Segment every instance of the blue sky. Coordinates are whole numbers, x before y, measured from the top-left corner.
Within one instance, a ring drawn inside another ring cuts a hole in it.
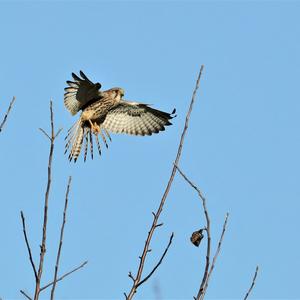
[[[264,299],[269,298],[300,299],[299,285],[300,251],[299,229],[300,191],[299,89],[300,61],[300,3],[296,1],[197,1],[136,2],[70,1],[58,2],[0,1],[0,78],[1,82],[0,111],[2,115],[13,95],[18,97],[5,130],[0,136],[1,150],[0,161],[1,173],[0,230],[1,247],[0,264],[0,296],[6,299],[20,299],[19,288],[32,293],[34,280],[22,235],[19,211],[24,210],[34,255],[38,259],[41,236],[42,211],[47,172],[48,142],[36,128],[49,128],[49,99],[53,99],[56,125],[65,129],[56,143],[49,214],[49,228],[44,283],[52,279],[67,178],[72,174],[73,180],[60,271],[65,272],[85,260],[89,260],[87,267],[57,285],[57,298],[104,299],[122,299],[124,291],[128,291],[132,281],[127,277],[129,269],[134,273],[152,218],[151,211],[156,209],[170,174],[186,113],[200,65],[206,65],[180,163],[182,170],[199,186],[206,197],[212,224],[212,233],[215,247],[226,212],[230,213],[228,228],[220,255],[206,296],[212,299],[240,299],[248,288],[257,263],[261,269],[251,298]],[[173,125],[161,134],[144,138],[115,135],[109,149],[92,161],[70,164],[63,154],[64,144],[63,136],[77,118],[70,115],[63,106],[63,90],[72,73],[82,69],[92,80],[101,82],[104,89],[114,86],[124,87],[127,99],[154,104],[156,108],[169,111],[176,107],[178,115]],[[161,217],[165,225],[155,233],[146,271],[151,269],[163,250],[171,232],[175,233],[174,242],[163,264],[156,273],[138,292],[136,299],[153,299],[158,286],[164,299],[192,299],[199,286],[205,260],[204,247],[196,248],[189,241],[190,233],[204,225],[204,217],[199,199],[181,178],[177,176]]]

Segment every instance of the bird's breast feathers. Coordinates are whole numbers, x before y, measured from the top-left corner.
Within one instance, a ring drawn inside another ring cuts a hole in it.
[[[90,119],[93,119],[94,115],[94,110],[87,110],[83,111],[81,115],[81,119],[82,121],[86,121]]]

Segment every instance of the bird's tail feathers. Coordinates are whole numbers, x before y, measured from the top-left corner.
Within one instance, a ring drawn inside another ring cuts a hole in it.
[[[65,154],[71,149],[68,157],[69,161],[75,160],[73,161],[76,162],[80,154],[82,147],[84,148],[84,161],[86,161],[89,148],[90,148],[90,155],[93,160],[93,135],[92,131],[90,127],[86,125],[79,119],[68,131],[68,133],[65,139],[66,141],[65,150]],[[97,147],[100,156],[101,154],[101,148],[98,135],[99,134],[95,135]],[[108,149],[108,144],[104,135],[101,130],[100,135],[106,146]],[[104,130],[110,141],[111,138],[107,130]]]
[[[85,129],[80,119],[70,128],[66,137],[66,139],[65,154],[71,146],[71,149],[69,155],[69,161],[75,160],[74,161],[75,163],[81,151],[85,130]]]

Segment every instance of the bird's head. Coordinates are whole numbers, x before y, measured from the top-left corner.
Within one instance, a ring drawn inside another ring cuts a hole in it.
[[[125,93],[123,89],[118,87],[113,87],[115,88],[112,88],[106,91],[105,93],[109,93],[111,96],[112,97],[116,99],[116,98],[120,100],[124,95]]]
[[[124,89],[120,88],[117,88],[118,92],[121,97],[122,98],[125,94],[125,93]]]

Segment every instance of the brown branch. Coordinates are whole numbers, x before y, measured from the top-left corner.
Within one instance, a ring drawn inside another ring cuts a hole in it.
[[[253,277],[251,285],[244,298],[244,300],[246,300],[250,294],[255,284],[256,279],[258,272],[259,268],[257,265],[255,272],[254,277]]]
[[[0,125],[0,132],[1,132],[7,120],[9,114],[16,99],[16,97],[14,96],[11,101],[9,105],[8,109],[5,115],[3,120]]]
[[[32,257],[32,253],[31,250],[27,236],[26,230],[25,219],[23,212],[24,211],[21,211],[21,215],[23,231],[24,237],[28,252],[29,256],[29,259],[32,266],[33,271],[35,276],[35,280],[37,281],[38,277],[35,265]]]
[[[46,134],[45,130],[41,130],[44,134],[50,138],[50,147],[48,163],[47,185],[46,188],[44,204],[43,230],[42,235],[42,240],[40,248],[40,258],[37,278],[36,283],[34,298],[34,300],[38,300],[39,298],[41,278],[43,272],[44,258],[46,250],[47,227],[48,217],[48,204],[52,178],[52,166],[54,146],[55,136],[54,123],[53,108],[52,101],[50,101],[50,116],[51,130],[51,134]]]
[[[212,261],[212,263],[209,270],[205,284],[203,292],[201,295],[200,300],[203,300],[207,289],[210,277],[214,269],[216,261],[218,257],[219,253],[220,252],[223,240],[227,225],[228,217],[229,217],[229,213],[226,213],[225,220],[223,226],[222,232],[219,240],[217,249]]]
[[[206,200],[199,188],[187,178],[187,177],[180,169],[176,164],[175,166],[180,174],[189,185],[194,189],[195,189],[199,196],[202,201],[202,204],[206,220],[206,228],[205,228],[207,235],[207,241],[206,260],[205,269],[197,296],[195,299],[200,299],[200,298],[204,292],[205,283],[207,282],[209,272],[210,262],[211,242],[210,221],[210,220],[206,204]]]
[[[142,280],[141,280],[137,286],[138,287],[148,280],[153,274],[162,262],[169,249],[170,245],[171,246],[174,235],[174,233],[172,233],[170,237],[169,242],[162,255],[159,261],[158,262],[149,274]]]
[[[60,258],[62,245],[63,243],[64,229],[66,221],[66,215],[68,203],[69,194],[72,177],[70,176],[68,181],[65,199],[65,204],[63,214],[63,220],[61,228],[59,245],[57,255],[56,263],[55,267],[54,278],[52,287],[51,291],[51,295],[50,299],[53,300],[56,286],[58,269],[59,265]]]
[[[57,278],[55,282],[53,281],[40,288],[40,292],[41,292],[49,287],[55,283],[56,283],[62,280],[66,277],[70,275],[80,269],[84,267],[88,262],[89,261],[86,261],[84,262],[79,266],[68,272],[58,278]]]
[[[140,282],[143,271],[146,258],[151,240],[163,208],[175,176],[177,168],[173,166],[171,174],[165,190],[156,213],[154,213],[154,218],[145,243],[142,254],[140,257],[140,262],[138,267],[137,274],[130,291],[128,297],[126,294],[126,299],[131,300],[136,292],[138,286]],[[178,165],[181,155],[183,145],[185,136],[189,125],[189,121],[198,89],[200,85],[200,81],[202,73],[204,66],[202,65],[200,69],[196,84],[185,120],[185,122],[180,141],[175,161],[175,165]]]
[[[26,294],[23,290],[19,290],[21,291],[19,292],[29,300],[32,300],[32,298]]]

